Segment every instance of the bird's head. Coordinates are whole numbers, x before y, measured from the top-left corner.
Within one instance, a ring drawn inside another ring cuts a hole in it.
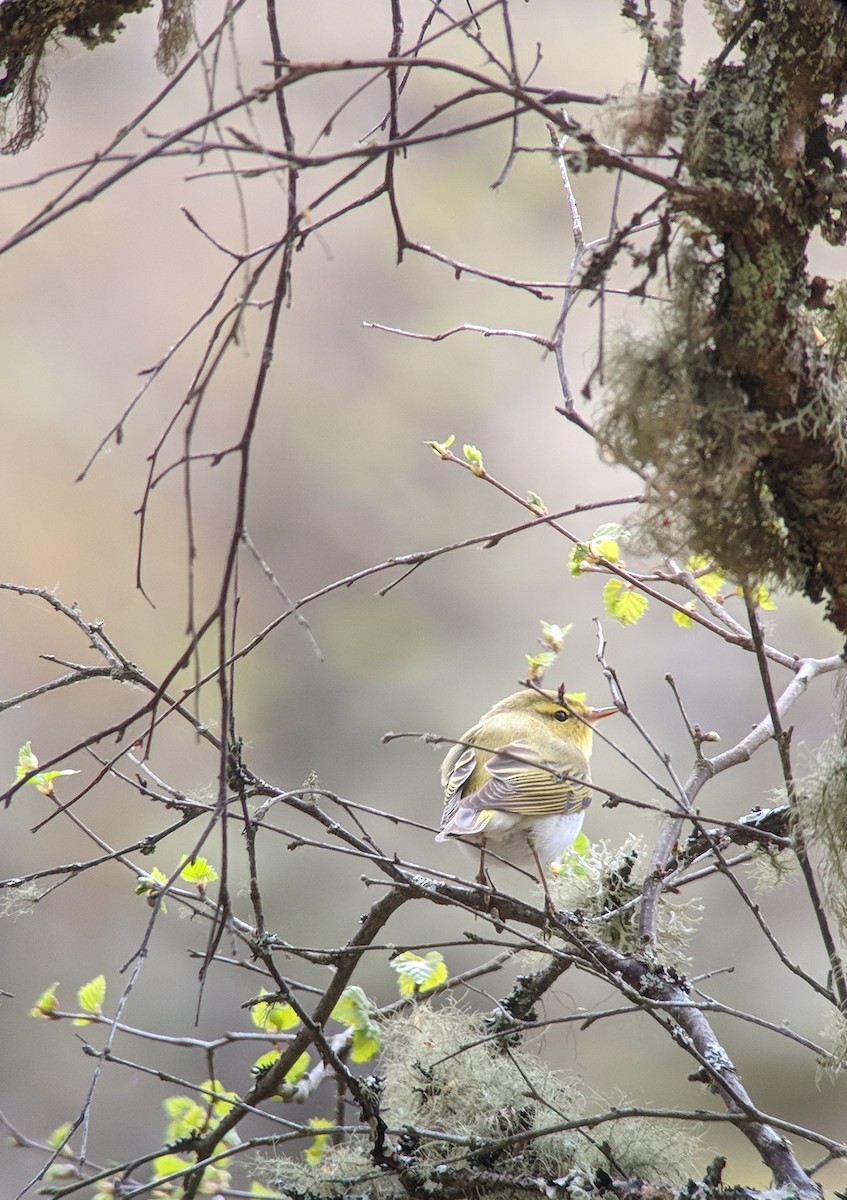
[[[547,690],[539,691],[528,688],[505,698],[490,710],[489,716],[514,714],[516,719],[541,721],[548,731],[562,740],[575,746],[587,756],[590,752],[593,734],[593,726],[596,721],[618,711],[616,707],[593,708],[586,703],[582,695],[564,692],[563,687],[557,691]]]

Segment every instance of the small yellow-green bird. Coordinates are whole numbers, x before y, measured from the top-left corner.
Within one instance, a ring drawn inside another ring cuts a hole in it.
[[[459,839],[481,850],[480,880],[485,879],[484,855],[486,848],[515,865],[544,867],[557,860],[576,838],[591,799],[589,763],[595,721],[618,711],[615,707],[596,709],[563,692],[525,690],[506,697],[489,710],[446,755],[440,770],[445,793],[444,808],[437,840]]]

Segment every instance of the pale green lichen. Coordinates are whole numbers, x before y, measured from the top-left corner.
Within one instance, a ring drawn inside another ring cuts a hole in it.
[[[836,688],[834,712],[836,728],[833,736],[820,747],[815,764],[806,776],[795,785],[796,801],[794,813],[807,847],[814,849],[819,857],[819,872],[827,908],[838,924],[843,939],[847,934],[847,684],[840,678]]]
[[[0,917],[14,920],[23,915],[28,915],[33,911],[43,894],[34,883],[21,883],[16,887],[7,887],[0,891]]]
[[[457,1177],[467,1180],[468,1194],[488,1200],[515,1200],[526,1195],[526,1178],[559,1178],[569,1172],[591,1178],[600,1167],[629,1176],[678,1186],[688,1179],[700,1145],[683,1123],[639,1117],[616,1117],[592,1128],[589,1111],[621,1106],[620,1096],[607,1105],[597,1098],[590,1107],[579,1082],[552,1071],[539,1056],[486,1036],[483,1019],[450,1003],[435,1006],[424,1003],[387,1021],[383,1029],[381,1111],[391,1130],[389,1152],[421,1193],[438,1191]],[[365,1137],[358,1135],[343,1145],[329,1147],[316,1165],[295,1158],[266,1159],[256,1167],[261,1178],[287,1195],[329,1200],[339,1197],[370,1197],[374,1200],[397,1200],[409,1194],[390,1171],[375,1169]]]
[[[792,882],[798,875],[799,867],[793,851],[774,849],[764,845],[754,847],[751,860],[747,868],[753,890],[756,894],[761,895]]]
[[[158,43],[156,53],[156,64],[163,74],[170,76],[174,74],[191,41],[194,31],[194,0],[161,0],[161,10],[158,26]]]
[[[649,869],[650,854],[645,839],[630,834],[621,846],[612,847],[605,841],[593,844],[588,854],[554,880],[550,887],[556,905],[571,911],[578,911],[591,933],[624,954],[640,954],[642,949],[639,938],[640,899]],[[658,964],[684,970],[691,964],[687,950],[700,922],[702,904],[698,898],[684,900],[666,893],[660,897],[654,941],[650,953]]]
[[[829,1052],[818,1056],[816,1080],[819,1085],[824,1077],[834,1079],[843,1074],[847,1068],[847,1016],[835,1010],[830,1010],[825,1026],[822,1032],[824,1038],[829,1044]]]

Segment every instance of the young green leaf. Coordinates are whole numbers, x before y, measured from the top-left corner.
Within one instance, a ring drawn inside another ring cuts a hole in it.
[[[541,620],[540,622],[542,633],[541,640],[543,644],[552,650],[557,653],[561,651],[565,637],[569,634],[573,627],[573,624],[562,626]]]
[[[352,1028],[352,1059],[358,1063],[369,1061],[379,1052],[381,1045],[380,1029],[372,1017],[372,1006],[364,991],[356,985],[349,985],[343,992],[331,1015],[333,1019]]]
[[[59,985],[57,980],[39,996],[29,1015],[36,1018],[53,1018],[55,1012],[58,1008],[58,1001],[55,993]]]
[[[616,540],[605,538],[603,539],[593,539],[589,544],[588,548],[590,558],[598,563],[601,558],[613,563],[617,563],[620,556],[619,546]]]
[[[290,1085],[296,1085],[303,1076],[308,1068],[310,1061],[310,1056],[308,1052],[303,1052],[285,1075],[285,1082]]]
[[[304,1157],[309,1164],[314,1167],[319,1163],[330,1141],[330,1135],[323,1133],[318,1133],[311,1144],[304,1152]],[[313,1117],[309,1119],[309,1126],[315,1130],[329,1128],[334,1125],[330,1120],[320,1117]]]
[[[588,555],[589,553],[587,544],[580,542],[573,546],[569,556],[569,568],[570,572],[574,577],[578,577],[588,566]]]
[[[301,1021],[291,1005],[275,1001],[263,1001],[251,1006],[250,1011],[251,1019],[254,1025],[270,1034],[282,1032],[295,1028]],[[268,994],[263,988],[260,995]]]
[[[578,877],[587,875],[584,860],[589,854],[592,845],[585,834],[580,832],[570,847],[561,854],[560,861],[550,865],[550,872],[558,877],[567,873]]]
[[[441,459],[446,459],[450,457],[450,448],[455,440],[455,435],[451,435],[442,443],[435,441],[425,441],[425,445],[432,449]]]
[[[480,451],[474,446],[466,443],[463,447],[463,453],[466,460],[469,464],[473,473],[478,476],[484,475],[484,468],[483,457]]]
[[[153,1175],[155,1180],[159,1180],[186,1170],[192,1165],[190,1160],[184,1159],[177,1155],[173,1154],[165,1154],[155,1159],[153,1165]]]
[[[381,1039],[378,1027],[373,1023],[366,1028],[357,1029],[353,1031],[351,1057],[355,1063],[362,1063],[370,1061],[379,1054],[381,1047]]]
[[[240,1099],[238,1093],[233,1091],[227,1091],[217,1079],[210,1079],[201,1084],[201,1088],[204,1095],[204,1102],[207,1107],[211,1101],[211,1109],[214,1115],[219,1118],[226,1115]]]
[[[100,974],[89,981],[78,989],[77,1000],[79,1007],[85,1012],[95,1015],[102,1015],[102,1006],[106,993],[106,981],[104,975]],[[85,1018],[77,1018],[73,1021],[73,1025],[84,1026],[91,1022]]]
[[[424,993],[443,983],[448,978],[448,970],[442,955],[437,951],[431,951],[423,958],[409,951],[392,958],[390,965],[397,972],[399,990],[402,997],[410,997],[418,993]]]
[[[712,569],[697,577],[696,581],[699,587],[709,596],[717,596],[725,589],[726,579],[718,572],[714,568],[713,560],[705,556],[695,555],[688,559],[685,569],[695,574],[710,566]]]
[[[154,866],[150,871],[138,875],[135,890],[135,895],[147,895],[150,906],[155,906],[161,890],[167,882],[168,878],[160,869]],[[166,913],[167,909],[165,903],[161,900],[160,905],[161,912]]]
[[[253,1064],[251,1070],[254,1075],[261,1075],[281,1057],[281,1050],[277,1049],[272,1049],[259,1057]]]
[[[628,536],[623,525],[616,522],[607,522],[597,526],[592,536],[592,540],[598,540],[602,541],[608,539],[618,542],[627,540]]]
[[[79,774],[77,770],[65,769],[40,772],[28,779],[27,783],[33,785],[46,796],[54,795],[53,780],[59,777]],[[38,768],[38,760],[32,751],[30,742],[26,742],[19,750],[16,778],[20,780]]]
[[[47,1144],[53,1149],[57,1149],[60,1145],[64,1147],[61,1152],[64,1156],[72,1156],[72,1152],[65,1143],[67,1138],[71,1131],[72,1126],[71,1122],[65,1122],[50,1133],[47,1140]]]
[[[686,613],[675,610],[672,615],[672,620],[680,627],[686,629],[693,628],[694,622],[692,618],[687,614],[696,610],[697,604],[697,600],[691,600],[685,604]]]
[[[169,1120],[166,1127],[166,1142],[175,1142],[205,1129],[209,1121],[208,1110],[193,1098],[183,1095],[175,1095],[165,1098],[162,1103]]]
[[[604,588],[604,603],[607,614],[615,619],[624,626],[633,625],[639,621],[644,614],[648,606],[648,599],[617,577],[610,578]]]
[[[354,985],[348,985],[343,991],[331,1014],[332,1019],[342,1024],[360,1027],[371,1019],[370,1014],[371,1006],[366,994],[361,987]]]
[[[771,598],[769,591],[766,586],[760,584],[755,586],[751,590],[751,598],[753,605],[767,611],[771,611],[776,609],[776,605]]]
[[[545,672],[555,661],[557,657],[557,653],[550,651],[543,651],[533,655],[525,655],[528,671],[528,676],[531,681],[538,682],[542,679]]]
[[[210,865],[206,859],[198,855],[189,860],[188,856],[182,854],[181,859],[182,870],[179,875],[182,879],[196,887],[202,895],[207,885],[218,880],[219,876],[216,870]]]

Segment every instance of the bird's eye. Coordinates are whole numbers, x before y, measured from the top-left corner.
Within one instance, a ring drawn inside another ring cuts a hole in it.
[[[564,710],[560,709],[553,714],[554,719],[560,722],[564,722],[568,720],[569,714]]]

